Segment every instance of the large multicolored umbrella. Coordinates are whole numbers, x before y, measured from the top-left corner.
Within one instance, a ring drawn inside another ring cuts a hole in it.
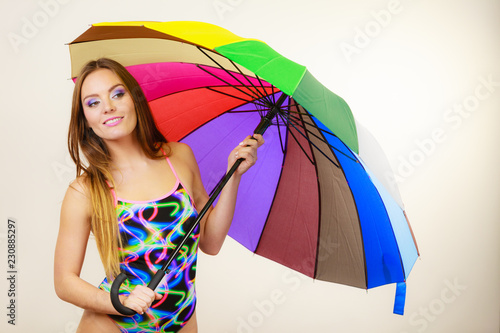
[[[313,278],[366,289],[397,282],[397,294],[394,312],[402,314],[404,305],[405,282],[418,256],[417,247],[396,188],[384,174],[389,169],[382,151],[373,138],[355,120],[346,102],[321,84],[302,66],[282,56],[262,41],[243,38],[217,26],[198,22],[120,22],[95,24],[69,45],[73,79],[87,61],[107,57],[122,63],[142,86],[160,129],[169,140],[186,142],[191,146],[199,164],[205,187],[209,190],[214,188],[225,173],[228,153],[245,136],[252,133],[264,116],[272,117],[271,124],[264,135],[266,143],[259,151],[259,162],[242,178],[236,211],[229,235],[250,250]]]

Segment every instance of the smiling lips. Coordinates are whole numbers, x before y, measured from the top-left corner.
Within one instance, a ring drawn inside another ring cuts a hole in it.
[[[114,126],[120,123],[124,117],[114,117],[105,121],[103,124],[107,126]]]

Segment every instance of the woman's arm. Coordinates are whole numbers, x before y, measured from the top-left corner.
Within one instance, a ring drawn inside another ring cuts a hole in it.
[[[109,293],[99,289],[80,278],[80,274],[85,256],[86,248],[90,232],[90,216],[91,208],[89,196],[80,177],[68,187],[62,204],[58,237],[56,245],[54,265],[54,283],[56,294],[63,300],[85,309],[100,313],[113,314],[119,314],[112,305]],[[148,287],[141,286],[133,291],[130,297],[122,297],[122,303],[137,312],[142,313],[150,306],[156,295]]]
[[[230,228],[234,213],[236,203],[237,193],[241,177],[250,167],[254,165],[257,159],[257,148],[261,146],[264,142],[262,135],[254,135],[254,140],[250,135],[232,151],[228,158],[228,171],[237,159],[243,158],[244,160],[224,187],[221,193],[218,201],[215,207],[210,209],[201,222],[199,247],[202,251],[208,254],[214,255],[218,253]],[[200,173],[192,151],[189,149],[185,156],[191,166],[193,178],[192,183],[192,190],[196,207],[201,210],[209,199],[208,195],[202,184]]]

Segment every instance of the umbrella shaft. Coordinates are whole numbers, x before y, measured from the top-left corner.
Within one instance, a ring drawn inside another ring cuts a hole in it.
[[[169,257],[165,264],[164,264],[161,269],[166,275],[168,272],[168,268],[170,264],[177,255],[182,247],[186,242],[189,237],[194,231],[201,221],[201,220],[209,209],[224,187],[244,159],[240,157],[233,165],[219,184],[216,189],[212,194],[207,202],[203,208],[199,213],[197,218],[189,230],[185,235],[181,241],[176,247],[173,252]],[[152,288],[154,291],[155,286]]]
[[[201,211],[199,213],[197,218],[191,227],[169,257],[165,264],[160,269],[164,274],[168,274],[168,268],[171,263],[192,233],[199,224],[201,220],[209,209],[224,187],[244,159],[240,158],[235,162],[231,168],[220,182]],[[279,111],[281,106],[286,99],[287,95],[283,93],[276,103],[266,115],[261,120],[253,133],[263,135],[272,122],[272,121]],[[148,287],[154,290],[160,281],[160,280],[154,285],[149,284]]]
[[[287,96],[286,94],[282,93],[276,104],[274,104],[267,114],[261,119],[261,121],[255,130],[254,133],[263,135],[267,128],[272,124],[272,120],[275,118],[279,111],[281,106],[285,100]]]

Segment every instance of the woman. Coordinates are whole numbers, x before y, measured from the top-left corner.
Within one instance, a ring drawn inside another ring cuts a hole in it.
[[[101,59],[89,63],[84,67],[75,85],[68,141],[70,153],[77,166],[77,177],[68,188],[62,204],[60,226],[55,255],[55,291],[60,298],[85,309],[77,332],[196,332],[194,276],[198,246],[205,253],[215,255],[220,250],[232,220],[240,177],[256,162],[256,149],[264,143],[262,136],[247,137],[228,156],[228,169],[239,157],[244,160],[224,188],[216,206],[209,210],[171,267],[173,270],[154,292],[145,286],[165,258],[167,249],[171,249],[197,217],[196,208],[201,209],[209,199],[202,184],[197,164],[191,149],[185,144],[167,141],[156,127],[144,95],[138,84],[122,65],[108,59]],[[107,276],[98,288],[79,278],[90,232],[94,234],[101,259]],[[109,293],[110,283],[122,270],[127,274],[129,283],[123,288],[130,293],[120,294],[121,303],[138,313],[132,317],[122,317],[112,306]]]

